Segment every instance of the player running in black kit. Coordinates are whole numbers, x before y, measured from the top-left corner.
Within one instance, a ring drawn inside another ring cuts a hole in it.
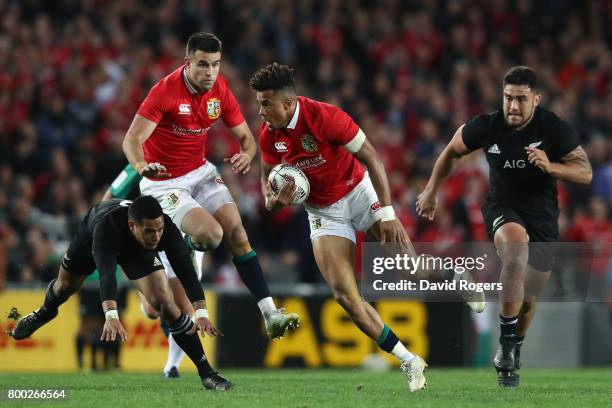
[[[116,265],[120,265],[127,276],[167,323],[175,340],[197,367],[203,386],[208,389],[223,390],[230,388],[232,384],[213,370],[209,364],[196,331],[201,330],[202,335],[219,336],[219,332],[208,318],[203,291],[198,279],[186,246],[180,232],[168,216],[163,213],[160,204],[152,196],[142,196],[133,201],[114,199],[103,202],[91,208],[83,220],[63,259],[58,275],[48,286],[43,305],[36,311],[26,316],[17,323],[11,334],[17,341],[29,337],[39,328],[57,316],[59,306],[78,290],[86,276],[92,273],[97,267],[99,271],[102,306],[106,317],[101,340],[115,341],[116,337],[123,341],[127,340],[127,333],[121,323],[117,311],[117,282],[115,276]],[[173,300],[162,264],[157,251],[165,251],[169,261],[195,308],[195,323],[177,307]]]
[[[503,287],[500,296],[501,313],[500,318],[500,345],[494,359],[499,385],[513,387],[519,385],[520,349],[528,327],[534,315],[537,296],[549,277],[554,255],[545,243],[557,241],[559,235],[558,226],[557,179],[589,185],[592,177],[591,166],[571,127],[552,112],[538,106],[541,97],[537,89],[537,76],[529,67],[517,66],[509,70],[503,81],[503,110],[477,116],[459,128],[436,162],[427,186],[417,199],[417,212],[424,217],[433,219],[436,207],[436,194],[441,183],[451,172],[459,158],[477,149],[484,149],[490,170],[490,189],[482,210],[489,237],[493,240],[502,263],[501,280]]]

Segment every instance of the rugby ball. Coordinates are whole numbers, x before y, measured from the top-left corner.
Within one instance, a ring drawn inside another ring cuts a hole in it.
[[[295,182],[297,192],[296,197],[292,202],[292,205],[298,205],[304,203],[308,198],[310,191],[310,185],[308,179],[303,171],[294,166],[287,164],[277,164],[270,172],[268,179],[270,183],[272,190],[275,195],[278,195],[280,190],[287,181],[292,180]]]

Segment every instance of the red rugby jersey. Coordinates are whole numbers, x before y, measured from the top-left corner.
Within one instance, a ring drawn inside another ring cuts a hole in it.
[[[162,79],[151,89],[136,113],[158,124],[156,128],[143,145],[144,157],[147,162],[158,162],[164,165],[174,178],[185,174],[205,164],[205,143],[208,132],[217,120],[221,119],[230,129],[244,122],[244,118],[235,97],[229,88],[228,81],[220,74],[210,91],[199,93],[187,80],[184,67],[182,66]]]
[[[311,189],[307,204],[316,207],[326,207],[338,201],[346,195],[363,179],[365,172],[360,162],[343,147],[356,136],[359,128],[349,115],[335,106],[300,96],[298,96],[298,108],[287,128],[270,131],[265,123],[261,126],[259,143],[263,162],[272,165],[285,162],[300,168],[308,177]]]

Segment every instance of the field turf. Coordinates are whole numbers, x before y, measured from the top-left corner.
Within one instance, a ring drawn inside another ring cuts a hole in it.
[[[165,380],[158,374],[97,373],[81,374],[14,374],[0,373],[0,407],[111,407],[167,407],[171,408],[194,407],[267,407],[412,407],[458,408],[465,407],[612,407],[612,368],[597,369],[540,370],[526,369],[521,372],[521,386],[517,389],[502,389],[497,386],[493,369],[431,369],[427,371],[428,386],[426,390],[413,394],[408,392],[404,380],[398,369],[382,373],[358,370],[316,370],[312,369],[278,370],[224,370],[223,373],[235,383],[235,388],[225,393],[203,391],[195,374],[186,374],[177,380]],[[67,399],[60,401],[7,400],[7,389],[68,389]]]

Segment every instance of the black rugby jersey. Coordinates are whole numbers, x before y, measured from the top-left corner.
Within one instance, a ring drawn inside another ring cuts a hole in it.
[[[462,131],[463,142],[469,150],[484,149],[490,170],[489,180],[490,188],[487,200],[493,200],[502,205],[506,205],[532,216],[547,219],[552,217],[556,220],[558,209],[556,179],[540,170],[528,161],[528,154],[524,147],[534,147],[545,151],[550,162],[560,162],[561,158],[579,146],[577,136],[571,127],[552,112],[540,107],[536,107],[534,116],[526,128],[518,131],[506,125],[502,110],[491,113],[480,115],[467,122]]]
[[[169,261],[191,301],[203,300],[203,292],[196,273],[187,248],[180,232],[168,215],[164,214],[164,231],[155,251],[146,249],[135,239],[128,225],[128,208],[131,200],[112,199],[100,203],[91,208],[83,220],[79,229],[78,238],[82,245],[91,249],[95,263],[99,270],[101,295],[103,300],[116,300],[117,283],[115,276],[115,271],[118,260],[132,258],[141,259],[137,255],[146,252],[155,254],[159,251],[165,251]]]

